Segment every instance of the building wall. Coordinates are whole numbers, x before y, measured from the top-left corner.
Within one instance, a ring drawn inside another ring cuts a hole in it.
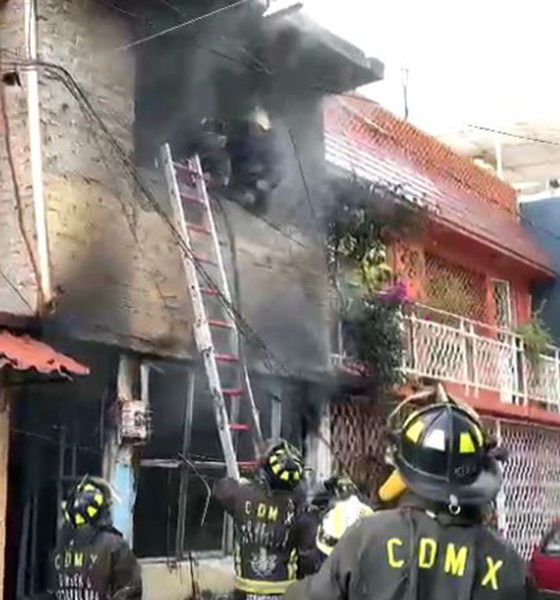
[[[0,111],[0,267],[2,271],[0,278],[0,312],[26,316],[33,313],[36,307],[37,295],[37,283],[23,232],[29,241],[34,253],[32,197],[28,135],[27,100],[27,78],[22,74],[22,88],[3,86],[0,95],[0,109],[5,99],[9,135]],[[0,40],[3,48],[8,48],[13,55],[25,58],[25,25],[24,2],[11,2],[0,5]],[[8,159],[7,140],[11,149],[14,172],[13,174]],[[21,200],[20,213],[17,208],[15,189],[18,189]],[[23,223],[23,230],[20,224],[19,215]],[[4,60],[10,60],[6,54]]]
[[[144,589],[143,596],[144,600],[182,600],[192,596],[191,565],[189,561],[173,565],[160,561],[142,561],[142,573]],[[210,598],[230,597],[233,587],[234,577],[232,560],[228,558],[214,558],[216,559],[195,560],[193,564],[195,578],[201,592],[210,592]]]
[[[428,239],[415,243],[395,244],[392,250],[392,265],[395,272],[409,282],[409,290],[415,300],[458,315],[461,302],[447,304],[438,302],[432,303],[427,286],[428,275],[432,273],[427,264],[431,257],[449,267],[459,281],[464,284],[469,281],[469,277],[476,279],[476,290],[471,285],[467,290],[478,302],[468,314],[462,313],[460,315],[476,321],[481,321],[492,325],[496,324],[495,306],[492,285],[493,280],[509,281],[512,304],[513,325],[526,322],[531,317],[531,300],[530,291],[533,279],[530,273],[510,260],[505,260],[491,249],[469,241],[457,235],[442,236],[435,232],[430,232]],[[443,279],[438,285],[439,290],[448,290],[451,294],[451,289]]]
[[[74,337],[119,344],[146,351],[156,348],[163,352],[172,348],[179,354],[188,355],[190,350],[189,309],[185,299],[161,272],[161,264],[180,274],[180,258],[171,237],[158,216],[138,208],[132,178],[126,172],[123,164],[111,150],[106,136],[84,114],[78,101],[61,81],[42,75],[41,82],[41,102],[44,172],[53,281],[58,298],[52,324],[57,330]],[[64,66],[84,91],[92,105],[129,158],[133,160],[135,58],[132,52],[112,52],[115,48],[130,41],[133,36],[130,22],[119,13],[92,0],[51,0],[40,4],[39,25],[40,52],[46,61]]]
[[[9,404],[7,392],[0,383],[0,598],[4,598],[4,554],[6,543],[6,528],[7,506],[8,482],[8,457],[10,433],[9,432],[10,421]]]
[[[166,225],[155,212],[142,208],[147,205],[99,129],[83,113],[77,100],[60,81],[42,73],[40,86],[44,169],[52,274],[57,297],[51,324],[54,330],[67,336],[125,346],[143,352],[187,358],[193,355],[190,306],[187,300],[180,252]],[[308,206],[303,178],[286,129],[283,143],[288,154],[289,174],[275,195],[273,220],[287,235],[232,207],[234,226],[238,239],[238,259],[242,291],[241,311],[249,323],[284,360],[293,359],[299,372],[309,370],[320,372],[328,367],[326,276],[321,246],[308,231],[302,231],[302,207]],[[135,55],[128,51],[110,51],[133,39],[132,23],[125,17],[93,0],[49,0],[39,5],[39,50],[45,60],[65,67],[82,88],[110,131],[132,159],[134,149]],[[301,149],[301,162],[312,191],[319,158],[322,162],[321,123],[316,103],[303,104],[292,127]],[[168,206],[163,186],[154,186],[161,205]],[[296,327],[292,316],[297,313],[303,316]],[[299,243],[288,240],[294,229]]]

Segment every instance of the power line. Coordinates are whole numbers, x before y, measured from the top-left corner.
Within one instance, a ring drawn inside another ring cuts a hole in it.
[[[483,126],[472,124],[466,125],[471,128],[493,133],[509,137],[532,142],[539,143],[556,146],[560,146],[560,142],[534,137],[514,133]]]
[[[108,0],[96,0],[98,3],[108,8],[120,13],[134,18],[138,18],[137,14],[109,2]]]
[[[109,51],[109,54],[123,51],[135,47],[186,27],[237,7],[251,0],[238,0],[238,1],[226,6],[198,16],[168,28],[161,30],[160,31],[122,46],[117,47]]]

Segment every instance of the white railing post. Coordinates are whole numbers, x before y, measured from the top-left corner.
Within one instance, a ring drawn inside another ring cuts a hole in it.
[[[509,337],[509,344],[511,349],[512,355],[513,378],[514,378],[513,384],[512,395],[512,399],[517,399],[522,391],[520,390],[519,375],[519,361],[517,347],[517,338],[515,334]],[[523,361],[523,355],[521,359]],[[515,400],[514,403],[518,403]]]
[[[519,348],[520,362],[522,377],[522,388],[521,392],[522,403],[526,405],[528,403],[529,389],[528,391],[527,362],[528,362],[525,355],[525,348],[523,339],[519,337]]]
[[[560,410],[560,354],[559,350],[555,346],[554,351],[554,364],[555,368],[554,375],[555,373],[554,381],[555,379],[554,394],[554,406],[556,411]]]
[[[470,334],[472,342],[472,361],[473,385],[475,393],[475,397],[478,398],[479,394],[479,390],[478,353],[478,345],[477,336],[475,332],[473,323],[469,323],[470,330]]]
[[[411,361],[411,369],[418,370],[417,345],[416,333],[416,329],[417,317],[413,311],[410,318],[410,325],[411,351],[410,349],[411,355],[410,359]]]
[[[459,323],[459,327],[461,334],[462,341],[463,367],[462,366],[463,374],[463,380],[465,387],[465,392],[468,396],[470,392],[469,379],[468,352],[468,333],[466,328],[464,319],[461,316]]]

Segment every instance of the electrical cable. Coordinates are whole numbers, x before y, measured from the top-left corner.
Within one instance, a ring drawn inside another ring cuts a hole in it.
[[[524,140],[536,143],[539,143],[556,146],[560,146],[560,142],[518,134],[488,127],[479,125],[471,124],[466,125],[471,128],[505,136],[517,139]]]
[[[178,24],[142,38],[136,40],[128,44],[114,48],[107,53],[110,54],[119,52],[133,48],[148,42],[196,23],[225,12],[237,7],[250,1],[251,0],[239,0],[231,4],[187,20]]]
[[[186,17],[185,13],[169,1],[167,0],[155,0],[165,6],[171,10],[176,14],[180,15],[182,17]]]
[[[59,445],[59,440],[51,437],[44,434],[39,434],[35,432],[30,431],[11,427],[9,432],[17,435],[21,435],[32,438],[47,442],[55,445]],[[70,447],[74,447],[78,450],[88,453],[93,454],[98,456],[103,454],[98,450],[80,445],[70,444]]]
[[[12,66],[28,69],[40,67],[45,70],[46,74],[60,81],[78,102],[85,117],[99,127],[108,140],[111,146],[128,171],[141,192],[154,210],[164,222],[172,234],[176,244],[193,264],[198,274],[210,289],[214,290],[218,299],[230,313],[240,332],[262,352],[262,361],[267,368],[287,376],[298,378],[298,371],[291,369],[269,349],[265,342],[252,329],[238,310],[224,295],[216,283],[184,241],[182,235],[146,183],[125,151],[108,129],[104,121],[93,107],[82,88],[75,80],[67,69],[59,65],[41,61],[11,61]]]
[[[120,13],[134,18],[138,18],[137,14],[109,2],[108,0],[95,0],[95,1],[104,6],[115,11]]]

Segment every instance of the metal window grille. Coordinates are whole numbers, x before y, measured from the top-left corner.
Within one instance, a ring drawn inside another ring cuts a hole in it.
[[[425,253],[425,278],[424,283],[425,303],[434,308],[475,320],[486,322],[488,318],[486,285],[484,274],[473,271],[434,255]]]
[[[492,290],[494,305],[496,325],[501,328],[510,328],[514,323],[514,314],[510,283],[508,281],[498,280],[492,280]]]
[[[367,399],[354,398],[347,401],[333,404],[331,408],[331,447],[334,470],[346,472],[361,489],[370,491],[372,500],[378,488],[390,470],[385,464],[386,443],[384,434],[385,414],[379,405]]]
[[[502,421],[494,421],[490,423],[498,436],[502,445],[508,449],[509,456],[503,467],[504,485],[497,502],[499,528],[506,539],[511,542],[524,559],[528,559],[533,549],[553,522],[560,518],[560,431],[534,425],[524,425]]]

